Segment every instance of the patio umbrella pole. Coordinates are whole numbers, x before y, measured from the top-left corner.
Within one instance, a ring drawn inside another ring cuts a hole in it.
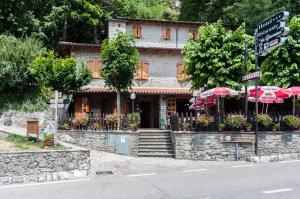
[[[218,102],[218,122],[220,125],[220,110],[219,103],[220,105],[219,95],[217,99],[218,100],[217,104]]]
[[[262,103],[262,115],[264,112],[264,103]]]
[[[266,105],[266,114],[268,114],[268,102]]]
[[[295,98],[295,94],[293,97],[293,115],[295,115],[295,103],[296,99]]]

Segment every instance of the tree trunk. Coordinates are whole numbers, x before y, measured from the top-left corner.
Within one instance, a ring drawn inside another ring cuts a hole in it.
[[[121,110],[120,103],[120,91],[117,91],[117,130],[120,130],[120,108]]]

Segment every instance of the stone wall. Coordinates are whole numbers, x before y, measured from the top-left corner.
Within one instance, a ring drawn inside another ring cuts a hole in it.
[[[259,155],[283,154],[296,153],[300,153],[300,132],[275,132],[277,133],[271,132],[259,132],[258,141],[258,151]]]
[[[236,159],[236,143],[230,142],[224,142],[223,140],[224,134],[214,133],[180,133],[175,132],[171,133],[172,141],[174,146],[175,156],[176,159],[204,160],[217,161],[215,160],[224,161],[232,161]],[[238,155],[240,160],[245,160],[249,156],[253,155],[254,151],[254,143],[239,143],[239,150]]]
[[[8,184],[21,183],[34,182],[53,181],[67,179],[74,177],[80,177],[87,176],[89,173],[91,165],[90,164],[90,150],[72,150],[70,151],[50,151],[28,152],[0,153],[0,185]]]
[[[116,135],[120,136],[124,135],[125,136],[129,136],[130,141],[129,144],[130,151],[129,155],[136,156],[137,156],[138,148],[138,133],[130,131],[116,131],[112,132],[106,131],[89,131],[67,130],[59,130],[58,135],[59,140],[70,143],[89,148],[90,149],[102,151],[112,152],[117,153],[116,146],[110,145],[112,146],[108,146],[108,136],[112,136]]]

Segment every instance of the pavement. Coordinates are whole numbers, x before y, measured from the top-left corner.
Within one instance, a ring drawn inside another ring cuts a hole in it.
[[[119,164],[122,167],[116,167],[119,173],[112,175],[92,175],[86,178],[64,181],[49,182],[32,184],[25,184],[5,186],[0,187],[0,194],[1,198],[10,199],[30,199],[34,198],[43,199],[107,199],[124,199],[150,199],[159,198],[164,199],[173,198],[177,199],[181,198],[186,199],[192,198],[203,199],[218,199],[253,198],[263,199],[267,198],[278,199],[283,199],[287,198],[296,199],[300,198],[300,161],[289,161],[273,163],[220,162],[211,162],[183,161],[170,159],[160,160],[156,160],[152,158],[135,158],[122,156],[124,159],[110,164],[115,166]],[[110,160],[115,158],[104,154],[103,158],[98,162],[113,162]],[[95,166],[94,170],[102,168]],[[138,165],[142,168],[137,169]]]

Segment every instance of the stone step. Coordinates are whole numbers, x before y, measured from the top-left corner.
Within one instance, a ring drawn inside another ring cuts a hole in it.
[[[139,151],[141,148],[141,150],[144,149],[154,149],[152,150],[161,149],[168,149],[173,150],[173,149],[172,145],[145,145],[147,146],[144,145],[142,146],[138,146]]]
[[[169,141],[170,142],[160,142],[146,141],[142,141],[144,142],[139,142],[138,146],[139,144],[139,146],[150,145],[171,145],[173,144]]]
[[[170,136],[170,134],[168,133],[140,133],[139,136]]]
[[[147,149],[140,149],[139,147],[138,152],[139,153],[150,153],[148,152],[153,153],[163,153],[172,154],[175,152],[171,149],[151,149],[153,148]]]
[[[171,137],[168,135],[152,135],[154,136],[150,135],[152,136],[148,135],[140,135],[139,138],[166,138],[170,139]]]
[[[159,157],[170,158],[174,158],[175,156],[174,154],[170,154],[158,153],[138,153],[138,156],[141,157]]]
[[[165,142],[170,142],[170,139],[168,138],[139,138],[140,143],[141,142],[146,141],[147,142],[151,141],[158,142],[156,141]]]

